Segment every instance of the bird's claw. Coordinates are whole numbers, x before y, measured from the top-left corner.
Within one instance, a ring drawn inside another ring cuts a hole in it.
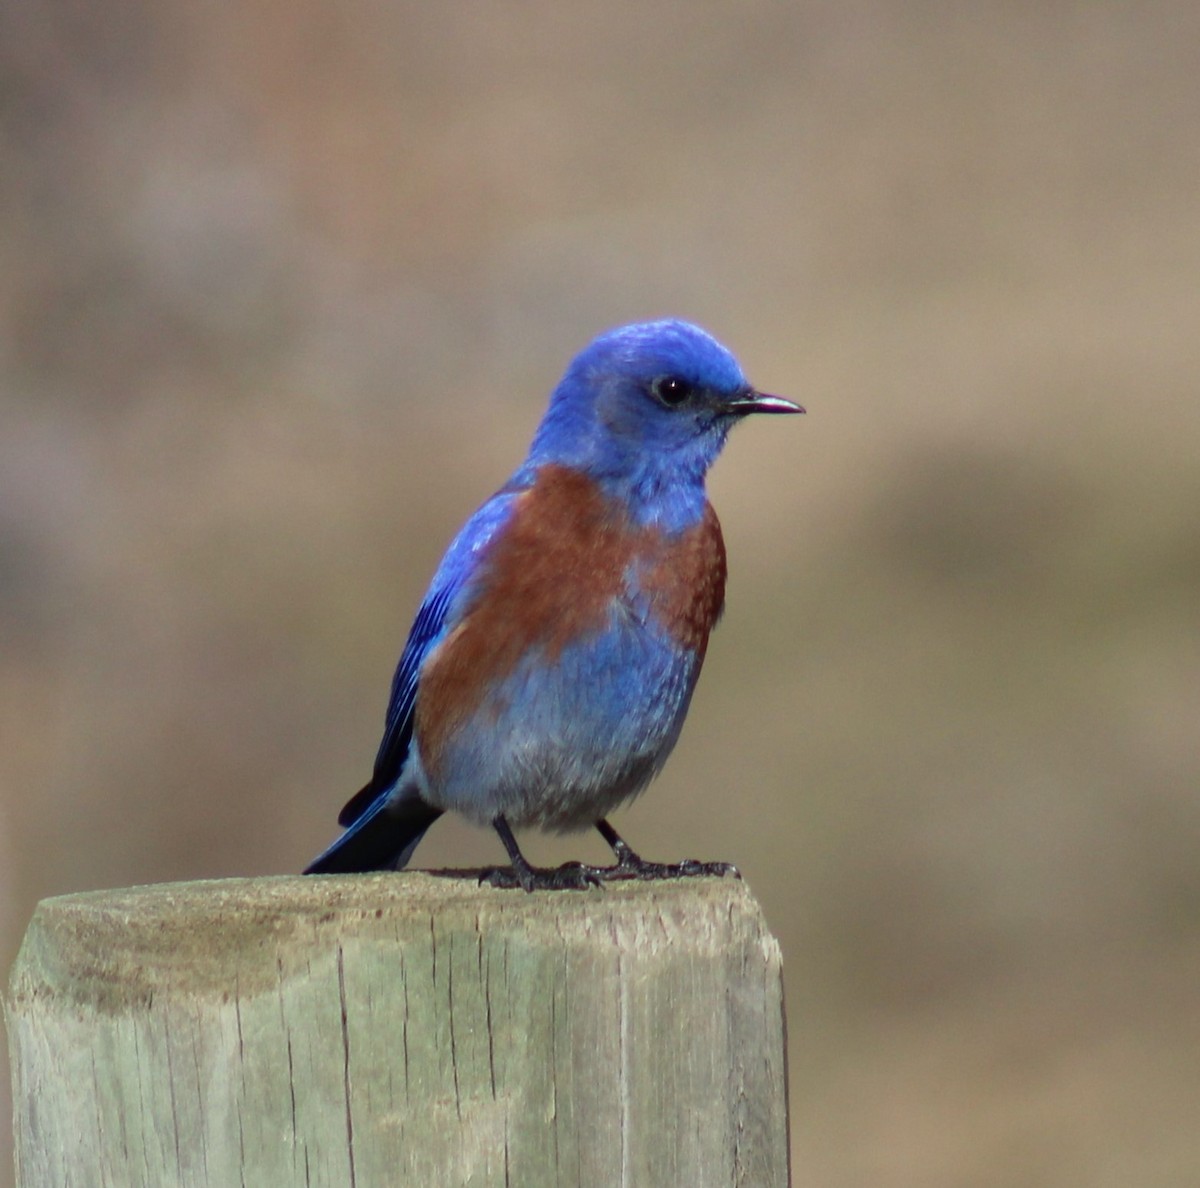
[[[597,867],[575,862],[555,868],[530,867],[526,872],[510,867],[485,868],[478,876],[478,883],[500,889],[521,889],[527,892],[540,891],[585,890],[610,882],[668,880],[684,878],[708,877],[741,879],[737,866],[722,862],[703,862],[691,859],[672,864],[645,861],[639,858],[635,863],[626,860],[611,866]]]
[[[614,867],[606,868],[608,880],[637,880],[644,881],[699,877],[741,878],[740,872],[734,865],[722,862],[703,862],[693,859],[688,859],[672,864],[647,861],[629,850]]]
[[[515,867],[494,867],[483,870],[479,876],[479,883],[502,889],[522,889],[528,892],[540,890],[586,890],[600,884],[605,868],[595,868],[579,862],[571,862],[556,868],[544,868],[529,866],[523,869]]]

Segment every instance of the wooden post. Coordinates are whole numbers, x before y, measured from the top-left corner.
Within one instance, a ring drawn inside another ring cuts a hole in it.
[[[613,885],[585,892],[534,893],[481,888],[471,879],[409,873],[372,876],[232,880],[69,895],[39,904],[14,968],[7,1005],[14,1077],[17,1177],[20,1188],[189,1185],[235,1188],[302,1184],[362,1188],[384,1185],[641,1186],[784,1186],[788,1181],[784,1029],[780,953],[744,883],[715,879]]]

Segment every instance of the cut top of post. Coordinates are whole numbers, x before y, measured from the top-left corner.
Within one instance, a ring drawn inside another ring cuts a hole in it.
[[[584,892],[526,892],[480,887],[473,879],[409,872],[367,875],[209,880],[77,893],[46,899],[37,906],[12,971],[8,1001],[14,1006],[31,995],[62,994],[111,1009],[137,1004],[157,992],[187,988],[194,993],[226,985],[235,971],[245,993],[257,975],[275,981],[276,971],[261,962],[264,943],[332,935],[390,933],[399,920],[449,930],[465,924],[477,932],[518,930],[531,940],[538,936],[564,944],[606,933],[617,943],[649,954],[672,945],[691,951],[738,942],[761,946],[764,960],[779,963],[778,944],[768,930],[758,904],[742,880],[713,878],[619,883]]]

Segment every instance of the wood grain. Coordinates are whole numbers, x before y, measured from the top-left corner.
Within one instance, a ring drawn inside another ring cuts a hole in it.
[[[67,896],[41,903],[28,930],[6,1000],[14,1072],[18,1183],[24,1188],[69,1185],[506,1185],[785,1185],[788,1181],[784,1032],[780,953],[744,883],[712,879],[614,886],[583,893],[523,893],[481,888],[472,880],[407,873],[398,875],[242,880],[170,885]]]

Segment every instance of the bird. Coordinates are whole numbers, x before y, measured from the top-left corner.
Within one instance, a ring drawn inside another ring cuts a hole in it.
[[[704,482],[732,427],[750,414],[803,414],[801,405],[753,388],[733,354],[702,328],[678,319],[624,325],[600,334],[572,360],[551,395],[526,457],[505,484],[475,512],[449,545],[418,610],[393,678],[383,734],[370,780],[343,808],[337,821],[345,830],[303,873],[325,874],[403,869],[430,825],[449,810],[497,831],[512,866],[485,869],[480,881],[528,891],[586,888],[606,881],[738,873],[726,863],[647,862],[615,832],[606,817],[655,778],[678,740],[725,593],[727,552]],[[524,856],[512,831],[531,827],[557,832],[596,828],[615,854],[611,867],[571,862],[555,868],[534,867]]]

